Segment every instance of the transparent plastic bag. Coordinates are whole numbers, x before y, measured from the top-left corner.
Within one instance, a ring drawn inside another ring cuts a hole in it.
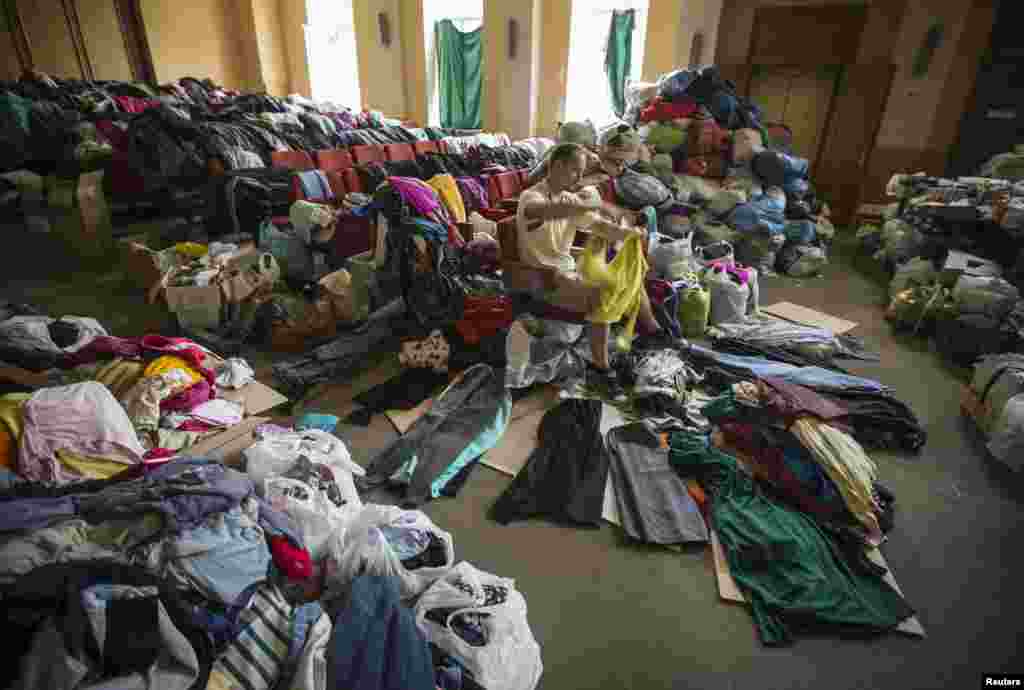
[[[334,505],[324,493],[299,480],[280,476],[270,476],[263,481],[263,489],[265,498],[272,507],[288,515],[298,526],[305,545],[313,561],[318,561],[324,554],[325,547],[332,535],[343,529],[346,522],[353,518],[362,507],[358,497],[341,507]]]
[[[728,270],[711,269],[705,273],[704,279],[710,294],[711,303],[709,320],[711,325],[716,325],[720,323],[731,323],[744,321],[747,313],[751,290],[749,283],[739,283],[730,274]]]
[[[978,277],[966,275],[961,275],[954,288],[952,294],[960,313],[983,314],[1001,321],[1013,308],[1019,296],[1019,292],[1017,288],[1003,279],[996,277]]]
[[[256,487],[262,486],[263,480],[269,476],[283,474],[293,466],[300,456],[306,456],[311,462],[324,464],[352,475],[362,476],[366,471],[352,460],[343,441],[332,434],[318,429],[309,429],[299,432],[274,435],[259,441],[244,451],[243,455],[246,461],[246,470]]]
[[[324,591],[334,595],[344,593],[355,578],[364,574],[391,576],[397,578],[402,599],[412,599],[418,596],[437,579],[449,571],[454,564],[454,548],[452,535],[440,529],[421,511],[411,511],[392,506],[367,504],[345,525],[345,529],[334,534],[329,544],[325,568]],[[439,566],[424,566],[411,569],[406,568],[400,551],[416,539],[403,540],[399,537],[403,532],[431,534],[441,541],[444,552],[444,564]]]
[[[414,611],[417,625],[426,639],[456,659],[473,677],[479,686],[507,690],[533,690],[537,685],[543,670],[539,646],[528,625],[526,601],[516,589],[514,581],[481,571],[466,562],[461,562],[430,587],[418,601]],[[485,640],[483,645],[471,644],[458,633],[460,621],[472,616],[478,623],[478,630]],[[444,615],[444,624],[436,620],[438,614],[430,615],[432,611],[449,610]]]
[[[671,280],[678,279],[687,273],[694,271],[698,268],[693,258],[692,239],[692,234],[683,239],[673,240],[662,237],[660,242],[650,251],[651,264],[658,276]]]

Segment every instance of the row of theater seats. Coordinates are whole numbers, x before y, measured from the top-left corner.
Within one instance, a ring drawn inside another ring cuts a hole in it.
[[[275,167],[290,169],[297,173],[292,183],[292,201],[302,200],[328,204],[339,204],[348,193],[370,193],[355,166],[375,162],[411,160],[420,154],[443,151],[443,142],[427,141],[410,144],[360,145],[344,149],[314,151],[312,155],[303,151],[281,151],[272,153],[272,161]],[[370,250],[375,245],[375,225],[369,218],[345,215],[340,218],[331,253],[331,264],[340,265],[347,258]],[[489,207],[480,211],[483,215],[497,222],[510,214],[502,207],[502,201],[517,198],[526,185],[529,170],[522,169],[484,175]],[[297,174],[314,170],[321,170],[329,185],[329,195],[307,196]],[[273,218],[275,224],[287,224],[288,218]]]

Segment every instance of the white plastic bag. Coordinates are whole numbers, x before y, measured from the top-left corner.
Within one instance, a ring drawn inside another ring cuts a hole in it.
[[[449,571],[454,564],[454,548],[452,535],[439,528],[421,511],[403,509],[393,506],[366,504],[345,526],[344,530],[335,533],[330,543],[325,568],[325,591],[332,594],[344,593],[356,577],[364,574],[392,576],[397,578],[402,599],[411,599],[418,596],[437,579]],[[421,567],[410,570],[405,567],[396,546],[389,542],[388,533],[394,534],[401,533],[413,538],[420,534],[432,533],[442,542],[445,554],[444,565],[433,567]]]
[[[750,297],[750,285],[746,283],[739,283],[731,277],[728,271],[712,269],[706,272],[704,280],[708,287],[711,301],[709,322],[711,326],[721,323],[743,322],[747,313],[748,302]]]
[[[343,507],[338,507],[331,502],[324,493],[299,480],[280,476],[270,476],[263,481],[263,489],[265,498],[272,507],[288,515],[298,525],[304,543],[313,561],[318,561],[324,554],[324,549],[332,535],[342,530],[347,522],[354,518],[362,507],[361,501],[356,493],[354,501],[347,501]],[[351,477],[347,480],[351,486]]]
[[[983,314],[997,320],[1002,320],[1012,309],[1019,296],[1019,292],[1017,288],[1003,279],[996,277],[978,277],[965,275],[960,276],[952,292],[953,296],[960,314]]]
[[[352,460],[344,443],[334,435],[318,429],[309,429],[299,432],[275,435],[261,440],[242,452],[246,462],[246,471],[257,488],[261,487],[265,478],[287,472],[301,456],[305,456],[315,463],[325,464],[333,468],[353,475],[362,476],[366,471]]]
[[[543,669],[539,646],[528,625],[526,602],[512,580],[495,576],[479,570],[466,562],[461,562],[430,587],[418,601],[414,611],[417,625],[426,638],[459,662],[481,687],[508,690],[532,690],[537,686]],[[481,615],[481,627],[486,641],[483,646],[472,646],[451,627],[461,617],[467,615]],[[427,615],[437,609],[456,609],[445,616],[445,625]]]
[[[1024,467],[1022,460],[1024,456],[1024,395],[1016,395],[1009,400],[998,417],[991,434],[987,446],[992,455],[1011,468],[1018,471]]]
[[[656,274],[660,277],[672,280],[678,279],[687,273],[695,271],[697,267],[693,259],[692,234],[682,239],[672,240],[662,236],[661,240],[650,252],[651,264],[655,270]]]

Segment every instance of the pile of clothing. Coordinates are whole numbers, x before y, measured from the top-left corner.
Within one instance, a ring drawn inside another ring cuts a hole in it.
[[[912,449],[921,442],[887,413],[893,408],[872,406],[890,391],[873,381],[761,359],[737,357],[695,347],[641,346],[617,363],[629,398],[612,400],[592,389],[568,386],[559,404],[543,414],[537,434],[538,444],[512,482],[490,509],[490,517],[502,524],[540,517],[564,526],[596,529],[606,520],[618,525],[631,541],[672,547],[714,541],[722,547],[727,569],[750,607],[762,641],[767,645],[787,644],[803,632],[876,634],[894,630],[914,615],[914,610],[884,577],[886,571],[868,556],[894,527],[895,496],[879,480],[879,470],[857,439]]]
[[[486,573],[465,562],[456,564],[453,538],[421,512],[362,502],[354,481],[364,470],[351,461],[344,443],[328,431],[338,420],[328,415],[305,415],[294,428],[266,424],[255,428],[256,442],[244,452],[244,471],[202,458],[169,459],[137,465],[108,478],[45,483],[5,477],[0,493],[0,587],[5,604],[4,631],[12,637],[11,659],[4,671],[4,686],[71,688],[100,683],[137,684],[148,676],[167,688],[363,688],[380,690],[495,687],[534,690],[542,672],[540,649],[527,623],[525,600],[512,581]],[[112,457],[112,446],[90,450]]]
[[[894,175],[888,186],[889,193],[901,200],[884,208],[881,224],[864,224],[856,231],[860,249],[880,262],[891,277],[889,287],[890,304],[885,315],[895,327],[921,334],[935,334],[938,347],[954,362],[968,366],[983,355],[1015,351],[1021,344],[1024,307],[1020,292],[1024,272],[1020,271],[1019,245],[1012,208],[1014,199],[1024,198],[1024,185],[988,178],[964,178],[949,180],[921,175]]]
[[[759,107],[738,96],[732,83],[722,78],[715,66],[694,69],[681,69],[661,76],[656,83],[637,83],[627,87],[627,121],[639,127],[639,132],[653,156],[650,165],[676,189],[678,199],[691,205],[690,220],[697,244],[725,240],[734,244],[738,260],[765,273],[775,271],[796,277],[815,276],[827,262],[828,249],[834,234],[827,206],[817,198],[809,182],[809,161],[794,155],[783,142],[769,140]]]

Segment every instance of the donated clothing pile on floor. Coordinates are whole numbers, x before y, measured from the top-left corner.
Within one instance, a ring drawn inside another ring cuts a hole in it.
[[[220,394],[244,388],[254,377],[246,361],[233,358],[210,366],[209,352],[189,340],[150,336],[132,339],[112,337],[92,318],[47,318],[27,305],[4,304],[1,341],[8,362],[44,369],[48,387],[7,386],[0,400],[0,444],[3,472],[0,494],[0,593],[17,663],[5,665],[4,687],[69,689],[110,684],[188,689],[331,688],[535,688],[541,673],[540,651],[527,622],[525,600],[512,581],[455,561],[454,539],[420,512],[364,502],[359,492],[385,461],[366,471],[351,461],[344,443],[331,433],[339,419],[329,414],[306,414],[292,427],[266,423],[254,426],[254,439],[242,453],[244,472],[203,456],[198,443],[242,421],[245,409]],[[432,412],[391,453],[413,463],[385,478],[391,486],[410,480],[407,498],[454,495],[472,463],[501,436],[511,403],[499,373],[481,364],[452,384]]]
[[[784,139],[770,140],[759,108],[738,96],[732,83],[722,78],[714,66],[697,69],[682,69],[661,76],[656,83],[638,83],[627,86],[625,121],[637,126],[653,157],[640,170],[654,174],[676,201],[687,205],[674,211],[687,218],[673,220],[677,233],[693,230],[697,244],[726,241],[734,247],[737,259],[765,274],[775,271],[796,277],[814,276],[827,261],[827,251],[834,234],[827,207],[817,198],[808,180],[808,161],[792,154]]]
[[[1012,212],[1024,200],[1024,184],[985,178],[938,179],[920,175],[895,175],[889,183],[889,193],[901,200],[885,209],[883,226],[863,225],[857,230],[861,250],[881,261],[891,276],[887,316],[896,326],[922,333],[935,333],[938,346],[953,360],[967,366],[983,355],[1016,350],[1024,339],[1024,305],[1020,292],[1024,275],[1022,269],[1021,214]]]

